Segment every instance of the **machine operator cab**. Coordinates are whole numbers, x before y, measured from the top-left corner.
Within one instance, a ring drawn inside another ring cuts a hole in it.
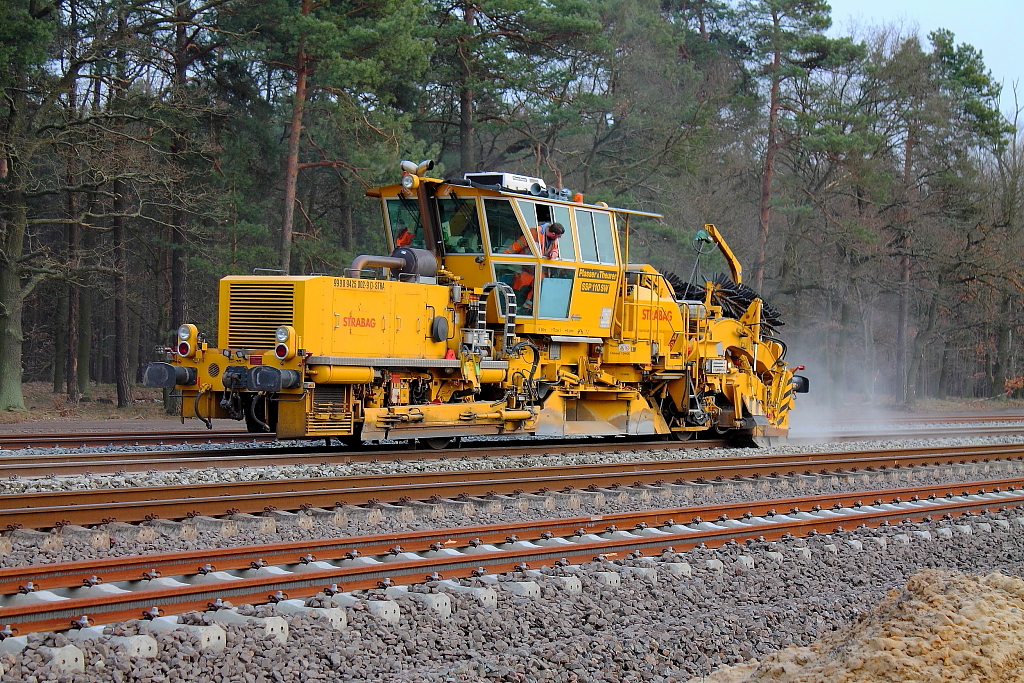
[[[458,277],[464,287],[477,288],[496,281],[510,286],[516,295],[516,333],[601,338],[611,336],[617,297],[627,261],[627,239],[621,234],[631,215],[657,217],[657,214],[608,208],[605,204],[584,205],[581,195],[571,198],[567,190],[548,189],[540,178],[504,173],[466,173],[465,178],[445,181],[420,177],[429,169],[405,163],[403,183],[368,190],[367,194],[380,200],[388,239],[394,248],[409,247],[428,250],[436,254],[440,269]]]

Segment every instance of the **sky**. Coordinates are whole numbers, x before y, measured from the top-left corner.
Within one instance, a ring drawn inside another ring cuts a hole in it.
[[[1008,117],[1014,109],[1013,86],[1018,81],[1019,99],[1024,107],[1024,0],[829,0],[832,10],[833,24],[832,35],[847,34],[852,23],[865,27],[883,24],[901,24],[908,32],[916,27],[924,45],[928,46],[927,33],[939,28],[946,28],[954,33],[956,44],[967,43],[982,51],[985,63],[996,80],[1003,83],[1002,110]]]

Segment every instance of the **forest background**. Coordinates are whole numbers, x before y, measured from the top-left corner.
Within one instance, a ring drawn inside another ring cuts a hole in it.
[[[292,273],[340,273],[355,254],[386,251],[378,206],[363,197],[365,188],[397,181],[399,159],[435,159],[444,178],[478,170],[521,172],[610,204],[662,213],[665,221],[634,225],[631,256],[689,279],[693,234],[705,222],[717,223],[746,267],[746,281],[783,313],[791,361],[807,365],[821,405],[908,403],[924,397],[997,397],[1023,390],[1021,257],[1024,226],[1024,143],[980,52],[944,29],[923,37],[883,25],[841,38],[829,37],[830,7],[821,0],[206,0],[4,0],[0,10],[0,409],[22,409],[22,381],[45,381],[75,404],[98,382],[116,384],[119,405],[130,405],[139,370],[185,320],[215,331],[218,277],[280,267]]]

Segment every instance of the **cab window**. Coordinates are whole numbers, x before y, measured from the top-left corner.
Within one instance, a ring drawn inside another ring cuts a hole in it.
[[[575,270],[566,268],[543,267],[538,308],[538,317],[545,318],[568,318],[569,314]]]
[[[485,199],[485,210],[488,235],[492,253],[514,255],[533,256],[532,240],[524,234],[510,201],[503,199]]]
[[[615,245],[611,226],[610,215],[606,213],[576,209],[575,213],[580,246],[581,260],[591,262],[610,264],[616,264]]]
[[[395,247],[403,247],[425,248],[424,235],[418,207],[415,202],[403,197],[403,198],[387,200],[387,215],[392,239]]]
[[[576,261],[576,252],[571,227],[569,207],[550,205],[524,200],[516,200],[528,228],[538,227],[544,223],[557,222],[564,227],[565,233],[558,241],[559,260]]]
[[[475,199],[439,199],[438,203],[442,233],[444,241],[446,254],[478,254],[484,251],[479,221]]]
[[[598,262],[598,257],[597,244],[594,229],[593,218],[590,212],[576,210],[576,222],[580,246],[580,257],[582,261],[593,262]]]
[[[515,263],[513,264],[495,264],[495,274],[496,280],[509,285],[515,292],[517,307],[517,316],[524,317],[533,317],[535,286],[535,267],[531,265],[522,265]]]

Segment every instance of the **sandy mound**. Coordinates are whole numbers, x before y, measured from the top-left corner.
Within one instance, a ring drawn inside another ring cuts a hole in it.
[[[763,661],[723,668],[706,677],[692,679],[691,683],[816,683],[969,681],[973,683],[1010,683],[1024,680],[1024,580],[995,573],[982,578],[927,569],[912,576],[903,592],[893,590],[876,610],[854,624],[827,635],[808,647],[792,647],[772,654]]]

